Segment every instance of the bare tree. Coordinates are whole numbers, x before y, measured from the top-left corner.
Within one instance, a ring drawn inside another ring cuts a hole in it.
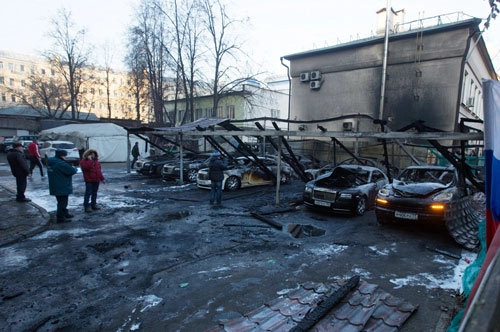
[[[65,84],[59,76],[48,76],[42,73],[35,73],[29,76],[28,81],[23,89],[16,90],[12,89],[6,89],[9,91],[22,101],[26,105],[38,112],[42,117],[53,118],[61,118],[65,113],[70,105],[69,102],[68,95],[64,93],[65,89]]]
[[[200,58],[198,50],[202,33],[199,28],[200,7],[198,0],[187,0],[181,1],[173,0],[171,10],[159,7],[159,3],[157,9],[164,14],[173,32],[173,41],[172,50],[176,51],[172,70],[176,72],[176,83],[175,100],[177,101],[181,90],[186,100],[185,106],[186,108],[180,124],[183,124],[189,121],[194,121],[194,107],[197,69]],[[177,117],[177,102],[174,104],[174,116]]]
[[[138,11],[137,19],[137,23],[130,31],[130,40],[138,44],[134,50],[141,53],[145,61],[147,75],[150,93],[152,99],[154,118],[157,125],[165,125],[164,102],[166,73],[168,72],[168,66],[171,61],[171,57],[168,46],[171,40],[169,37],[163,15],[157,10],[158,5],[151,1],[143,0]],[[171,123],[175,123],[175,119],[169,118],[169,114],[165,114]]]
[[[49,34],[54,43],[52,48],[46,52],[45,56],[50,63],[64,79],[69,93],[69,97],[72,119],[76,119],[78,111],[78,99],[80,92],[82,69],[86,66],[90,52],[85,43],[85,37],[86,33],[84,29],[76,29],[72,19],[71,12],[63,8],[59,10],[57,16],[53,18],[51,22],[53,27]]]
[[[209,62],[209,67],[213,68],[213,75],[211,79],[211,87],[213,95],[213,116],[217,116],[217,112],[220,99],[227,93],[232,91],[243,83],[252,78],[249,76],[241,77],[238,70],[233,64],[238,62],[238,57],[245,55],[240,46],[235,38],[231,38],[232,29],[242,22],[235,19],[231,19],[226,11],[226,7],[222,4],[220,0],[201,0],[202,6],[204,25],[208,32],[209,42],[207,47],[211,55]]]
[[[129,45],[129,52],[126,57],[126,62],[129,68],[127,86],[134,99],[136,120],[140,122],[141,120],[141,108],[146,102],[148,94],[147,89],[147,67],[145,58],[143,53],[136,49],[136,47],[140,47],[138,43],[134,43],[134,38]]]
[[[102,50],[103,50],[104,72],[105,74],[104,81],[99,83],[104,86],[105,91],[106,105],[108,113],[108,119],[110,120],[112,117],[111,93],[110,88],[111,90],[111,78],[110,76],[113,71],[111,67],[113,59],[113,54],[108,42],[107,44],[103,45]]]

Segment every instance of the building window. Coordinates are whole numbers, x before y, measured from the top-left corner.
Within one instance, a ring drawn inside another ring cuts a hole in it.
[[[21,86],[24,87],[25,87],[25,80],[21,80]]]
[[[51,76],[54,76],[55,74],[55,72],[52,68],[51,70]]]
[[[20,65],[20,71],[23,72],[25,71],[24,65]]]
[[[212,108],[206,108],[205,111],[205,115],[206,117],[210,117],[214,116],[212,114]]]
[[[217,117],[222,117],[220,118],[224,117],[223,110],[223,109],[220,105],[217,109]]]
[[[203,110],[201,109],[196,109],[195,112],[196,119],[199,119],[203,117]]]
[[[227,117],[233,119],[235,118],[235,109],[234,105],[230,105],[232,106],[227,106],[226,109]]]
[[[35,67],[32,66],[30,69],[30,73],[33,74],[35,74]]]
[[[0,76],[0,84],[5,84],[4,77],[2,76]]]
[[[2,101],[5,102],[6,102],[6,97],[5,93],[2,93],[1,98]]]
[[[11,100],[12,102],[16,102],[16,98],[14,94],[11,95]]]
[[[0,69],[3,69],[3,61],[0,61]]]
[[[9,83],[10,86],[14,86],[14,79],[12,78],[10,78]]]
[[[41,70],[41,74],[44,75],[45,75],[46,71],[45,73],[45,69],[42,68]]]
[[[14,71],[14,64],[12,63],[8,63],[8,69],[12,71]]]
[[[94,109],[95,109],[95,104],[93,101],[91,104],[91,108]]]

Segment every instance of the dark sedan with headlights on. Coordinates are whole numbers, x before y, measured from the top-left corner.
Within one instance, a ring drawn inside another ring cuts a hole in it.
[[[380,224],[399,222],[413,223],[424,222],[435,224],[445,224],[447,220],[453,218],[453,211],[457,211],[453,205],[459,201],[464,195],[465,191],[460,189],[458,185],[458,175],[456,169],[451,166],[411,166],[402,171],[400,175],[378,192],[375,209],[377,220]]]
[[[303,202],[308,207],[329,212],[346,213],[356,215],[363,215],[369,209],[373,208],[376,195],[379,190],[388,183],[388,179],[384,172],[378,168],[369,166],[357,165],[339,165],[330,172],[306,183],[303,195]]]

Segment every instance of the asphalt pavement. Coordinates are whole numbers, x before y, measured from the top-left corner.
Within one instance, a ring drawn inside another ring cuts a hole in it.
[[[17,202],[15,199],[17,194],[0,183],[0,209],[2,215],[0,219],[0,247],[14,243],[44,231],[49,227],[50,222],[50,215],[46,210],[32,202]],[[29,193],[26,194],[29,198]]]

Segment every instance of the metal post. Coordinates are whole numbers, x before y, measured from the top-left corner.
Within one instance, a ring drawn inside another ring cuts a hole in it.
[[[381,87],[380,99],[379,110],[379,119],[381,120],[383,119],[384,111],[385,87],[386,83],[387,69],[388,47],[389,39],[389,33],[390,13],[392,16],[392,10],[390,4],[390,0],[387,0],[386,5],[386,17],[385,36],[384,47],[383,64],[382,68]]]
[[[276,188],[276,198],[275,205],[277,205],[277,207],[280,203],[280,195],[281,175],[281,140],[278,139],[278,155],[277,166],[277,170],[276,181],[277,179]]]

